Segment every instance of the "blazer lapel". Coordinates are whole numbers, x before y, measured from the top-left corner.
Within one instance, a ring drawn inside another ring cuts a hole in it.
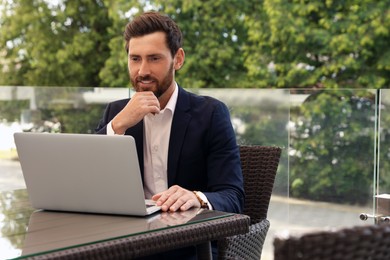
[[[185,90],[179,87],[179,91],[178,98],[172,122],[168,152],[168,187],[172,186],[175,182],[175,180],[177,173],[177,169],[183,144],[187,129],[189,123],[191,119],[191,116],[188,112],[190,108],[190,104],[189,95]]]

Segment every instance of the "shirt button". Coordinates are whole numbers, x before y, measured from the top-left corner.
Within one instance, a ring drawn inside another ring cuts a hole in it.
[[[156,145],[153,146],[153,151],[156,152],[158,151],[158,146]]]

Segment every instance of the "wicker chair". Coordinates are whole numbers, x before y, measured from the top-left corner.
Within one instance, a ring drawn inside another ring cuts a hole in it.
[[[320,231],[308,233],[300,236],[276,236],[274,239],[274,260],[318,260],[322,259],[337,260],[386,260],[390,259],[390,224],[382,224],[380,225],[357,226],[329,231]]]
[[[260,259],[264,241],[270,225],[270,223],[267,219],[267,212],[277,170],[281,153],[281,148],[277,147],[263,146],[240,146],[240,153],[244,180],[245,198],[245,204],[243,214],[250,216],[251,220],[250,230],[246,234],[234,236],[218,241],[218,259]]]

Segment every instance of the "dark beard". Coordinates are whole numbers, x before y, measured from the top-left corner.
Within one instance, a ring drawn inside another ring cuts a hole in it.
[[[170,86],[172,84],[173,78],[173,69],[174,71],[173,65],[173,61],[170,66],[170,68],[168,72],[164,78],[161,83],[155,78],[148,75],[143,77],[143,76],[136,77],[134,81],[131,77],[130,75],[130,77],[131,83],[134,89],[137,90],[136,83],[143,80],[152,80],[156,82],[157,82],[156,90],[152,92],[154,93],[154,95],[158,98],[162,96]]]

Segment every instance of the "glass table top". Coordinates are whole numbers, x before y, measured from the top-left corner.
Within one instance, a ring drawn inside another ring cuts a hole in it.
[[[118,215],[109,215],[81,213],[71,213],[37,210],[31,207],[27,192],[24,188],[23,190],[18,190],[8,191],[0,193],[0,259],[15,259],[76,246],[89,244],[136,235],[156,230],[169,228],[175,226],[185,225],[234,215],[230,213],[200,209],[194,209],[184,212],[159,212],[147,217],[137,217]]]

